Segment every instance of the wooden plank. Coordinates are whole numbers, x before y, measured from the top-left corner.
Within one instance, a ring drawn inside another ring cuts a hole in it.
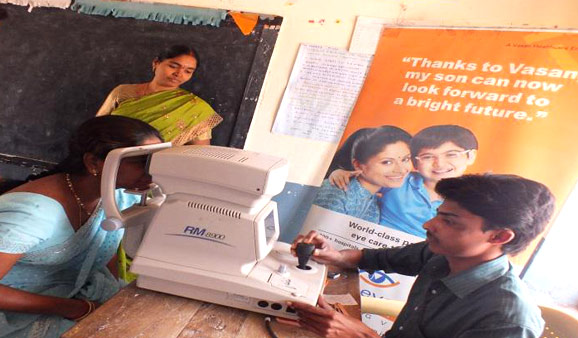
[[[234,338],[245,338],[268,337],[270,336],[266,329],[264,318],[267,316],[255,313],[250,313],[247,319],[244,323],[239,332]],[[278,337],[289,338],[315,338],[319,336],[309,331],[296,327],[278,323],[273,319],[271,325],[273,330]]]
[[[242,310],[208,303],[204,303],[191,319],[185,326],[177,338],[194,337],[235,337],[246,318],[249,312]]]
[[[344,308],[349,315],[361,320],[360,298],[359,281],[358,272],[355,270],[342,271],[332,267],[329,268],[330,272],[339,272],[340,276],[336,279],[330,280],[323,294],[338,295],[350,294],[354,298],[358,305],[344,306]]]
[[[64,334],[62,338],[109,337],[160,337],[164,338],[207,337],[231,337],[244,338],[265,337],[269,336],[264,323],[265,315],[208,303],[138,288],[133,283],[122,290],[110,300],[99,308],[91,315]],[[341,272],[341,276],[334,280],[330,280],[325,290],[324,294],[343,294],[350,293],[359,304],[359,285],[356,271]],[[286,338],[303,338],[318,337],[312,333],[299,328],[278,323],[273,321],[271,325],[278,336]],[[360,319],[360,310],[358,306],[344,306],[348,314]]]
[[[94,313],[82,321],[62,336],[64,338],[107,337],[177,337],[184,327],[204,303],[197,301],[138,288],[133,283],[122,290],[110,300],[97,309]]]

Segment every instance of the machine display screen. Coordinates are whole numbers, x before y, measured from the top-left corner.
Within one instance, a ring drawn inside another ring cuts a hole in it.
[[[274,210],[272,210],[267,216],[264,220],[265,230],[266,242],[269,243],[271,239],[275,236],[276,231],[275,214]]]

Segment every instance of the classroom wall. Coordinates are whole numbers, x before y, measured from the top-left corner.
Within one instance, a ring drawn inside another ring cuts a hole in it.
[[[320,184],[337,146],[333,144],[271,133],[271,129],[300,44],[305,43],[344,48],[348,47],[357,16],[385,17],[391,24],[403,26],[438,26],[543,29],[578,29],[578,0],[552,0],[546,3],[540,0],[461,0],[457,1],[443,0],[234,0],[155,0],[159,2],[278,15],[284,19],[245,145],[245,149],[278,155],[289,159],[291,167],[288,183],[284,192],[276,198],[279,204],[282,227],[281,240],[288,241],[297,233],[315,194],[315,187]],[[533,251],[535,243],[527,251],[514,258],[515,264],[524,265]]]
[[[351,37],[357,16],[385,17],[392,25],[409,26],[434,26],[541,29],[578,29],[578,0],[551,0],[547,2],[540,0],[406,0],[154,0],[170,4],[241,11],[282,16],[284,20],[274,50],[245,145],[244,149],[273,154],[287,158],[291,166],[289,181],[283,193],[275,198],[278,202],[282,229],[281,240],[289,241],[299,229],[311,202],[338,145],[276,134],[270,132],[296,57],[300,43],[347,48]],[[533,251],[533,245],[527,251],[514,259],[514,263],[524,265]],[[572,214],[568,219],[577,219],[578,209],[567,203],[561,213]],[[541,271],[548,270],[543,263],[534,270]],[[578,289],[573,288],[573,295],[578,294]],[[544,282],[536,279],[539,284]]]
[[[546,29],[578,29],[578,20],[575,15],[578,11],[578,0],[551,0],[547,4],[541,0],[451,0],[248,0],[154,0],[162,3],[208,8],[216,8],[282,16],[284,18],[245,144],[245,149],[273,154],[287,158],[291,166],[288,186],[279,198],[282,228],[282,239],[286,241],[293,238],[307,212],[307,208],[315,194],[315,189],[320,183],[338,144],[317,141],[270,133],[271,129],[300,44],[305,43],[344,48],[348,47],[357,16],[369,16],[386,18],[392,25],[409,26],[435,26]],[[518,259],[524,263],[529,256],[530,251]]]
[[[300,44],[305,43],[347,48],[358,15],[387,18],[393,24],[408,26],[423,25],[440,26],[487,27],[558,29],[578,29],[578,20],[575,15],[578,11],[578,0],[552,0],[546,4],[539,0],[488,0],[484,1],[474,0],[416,0],[412,1],[396,0],[180,0],[156,0],[162,2],[202,7],[219,8],[284,16],[284,19],[245,145],[245,149],[274,154],[287,158],[292,166],[288,181],[306,185],[319,185],[336,148],[336,144],[315,141],[270,133],[271,129]]]
[[[298,230],[315,192],[314,186],[319,185],[337,146],[333,144],[271,133],[271,129],[295,60],[299,45],[305,43],[344,48],[348,47],[357,16],[385,17],[392,25],[409,26],[433,26],[544,29],[578,29],[578,1],[574,0],[484,0],[279,0],[156,0],[153,2],[208,8],[216,8],[282,16],[284,18],[245,144],[245,149],[277,155],[289,159],[291,167],[288,184],[283,194],[276,199],[280,204],[282,239],[290,240]],[[577,219],[577,208],[572,209],[569,202],[564,209],[574,212],[568,219]],[[517,260],[522,263],[527,261],[530,251]]]

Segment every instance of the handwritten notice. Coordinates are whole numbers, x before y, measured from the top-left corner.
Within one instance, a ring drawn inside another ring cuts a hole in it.
[[[329,47],[310,45],[301,45],[291,76],[271,132],[335,143],[339,141],[365,79],[372,57],[367,55],[350,53],[344,50]]]
[[[353,53],[359,53],[371,55],[375,54],[381,35],[383,29],[387,22],[387,19],[379,18],[357,16],[355,28],[350,43],[349,51]]]

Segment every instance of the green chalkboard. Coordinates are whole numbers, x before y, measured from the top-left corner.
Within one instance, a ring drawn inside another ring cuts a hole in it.
[[[244,36],[229,17],[220,27],[180,25],[124,18],[117,18],[80,14],[67,9],[35,8],[30,14],[25,7],[0,4],[0,164],[4,164],[41,168],[44,162],[48,166],[66,155],[66,142],[70,134],[80,123],[94,115],[110,90],[120,83],[137,83],[151,80],[151,62],[161,49],[174,44],[189,44],[199,52],[199,67],[192,80],[183,86],[208,102],[225,119],[213,132],[212,144],[242,148],[244,143],[276,39],[281,18],[261,21],[250,35]],[[0,165],[0,178],[6,172]]]

